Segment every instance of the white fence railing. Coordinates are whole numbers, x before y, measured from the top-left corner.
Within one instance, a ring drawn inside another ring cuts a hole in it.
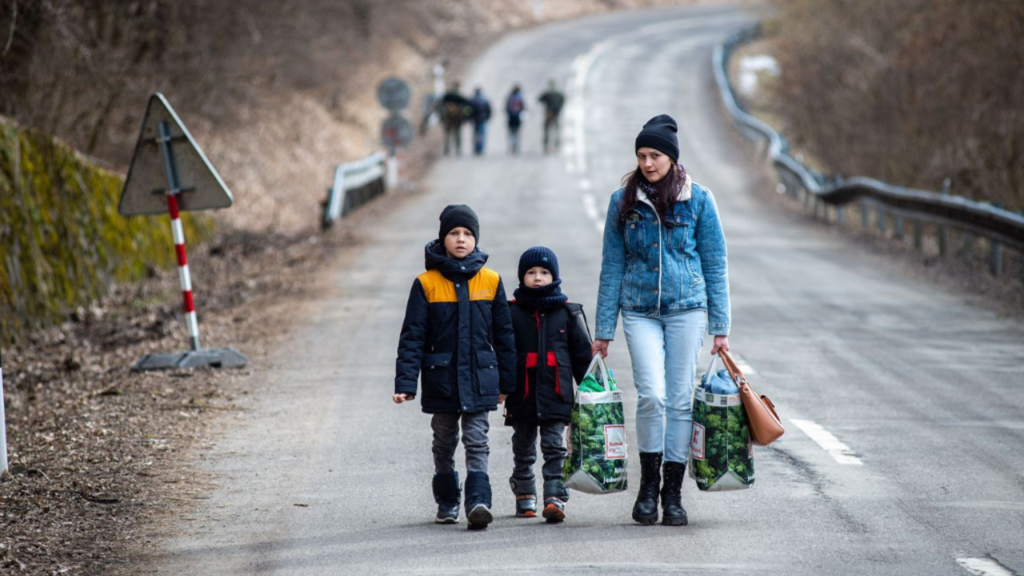
[[[394,179],[389,174],[389,158],[384,152],[377,152],[361,160],[340,164],[335,169],[333,184],[325,201],[321,224],[324,229],[328,228],[337,220],[385,192],[389,179]]]

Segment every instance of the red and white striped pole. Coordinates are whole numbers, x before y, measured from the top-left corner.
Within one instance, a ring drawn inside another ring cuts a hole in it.
[[[184,232],[180,218],[178,204],[176,195],[168,195],[167,199],[171,222],[172,233],[177,259],[178,269],[183,299],[183,306],[192,350],[199,350],[199,339],[198,326],[184,241]]]
[[[6,435],[5,411],[3,381],[3,371],[2,352],[0,352],[0,477],[2,477],[8,468],[7,444]]]
[[[160,136],[159,140],[163,155],[168,181],[168,187],[166,193],[171,223],[172,234],[176,252],[180,282],[183,296],[183,305],[192,351],[200,350],[198,327],[184,242],[184,233],[180,218],[177,195],[181,192],[171,142],[173,138],[171,134],[169,125],[165,120],[159,123]]]

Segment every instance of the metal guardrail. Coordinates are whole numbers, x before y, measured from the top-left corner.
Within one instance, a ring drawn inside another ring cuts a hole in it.
[[[997,275],[1001,267],[1001,243],[1024,253],[1024,216],[987,204],[952,195],[901,187],[865,177],[826,177],[803,164],[789,153],[789,143],[768,125],[744,111],[737,101],[728,77],[727,66],[733,50],[761,34],[760,22],[735,32],[714,50],[712,56],[713,70],[724,105],[743,135],[750,140],[766,140],[768,156],[785,183],[797,184],[807,192],[806,199],[814,198],[823,207],[827,204],[839,207],[837,218],[842,221],[842,206],[859,199],[863,211],[873,206],[879,210],[879,227],[884,231],[886,211],[894,215],[897,234],[902,234],[902,221],[904,217],[915,221],[915,244],[919,245],[920,221],[941,226],[951,226],[989,239],[991,248],[991,269]],[[940,240],[940,251],[945,249],[945,231]],[[862,212],[864,227],[868,228],[866,214]]]
[[[386,180],[388,176],[387,155],[383,152],[377,152],[361,160],[340,164],[335,169],[333,185],[328,191],[327,199],[325,200],[321,224],[322,229],[328,229],[335,221],[380,195],[386,191]]]

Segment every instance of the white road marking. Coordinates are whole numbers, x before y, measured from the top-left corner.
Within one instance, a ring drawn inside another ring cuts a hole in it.
[[[595,226],[599,233],[603,234],[604,228],[604,222],[601,217],[595,198],[591,193],[585,193],[583,196],[583,203],[585,212]]]
[[[757,374],[757,372],[747,363],[740,357],[736,355],[732,355],[733,358],[737,366],[742,373],[746,376]]]
[[[979,576],[1013,576],[1013,573],[991,558],[957,558],[956,560],[959,565],[972,574]]]
[[[849,465],[863,465],[862,461],[857,457],[855,452],[818,424],[812,421],[797,419],[789,420],[800,429],[839,463]]]

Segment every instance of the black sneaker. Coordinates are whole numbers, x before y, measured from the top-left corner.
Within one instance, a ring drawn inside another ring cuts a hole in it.
[[[533,518],[537,516],[537,500],[536,495],[520,495],[516,497],[516,502],[515,517],[520,518]]]
[[[542,515],[547,521],[549,523],[559,523],[564,521],[565,517],[564,506],[565,508],[565,502],[557,498],[547,498],[545,501],[545,506]]]
[[[469,523],[469,529],[485,529],[493,520],[493,515],[489,508],[486,504],[481,503],[474,506],[467,515],[467,519]]]
[[[437,516],[436,514],[435,523],[440,524],[455,524],[459,522],[459,513],[460,503],[456,502],[448,504],[443,503],[438,505]]]

